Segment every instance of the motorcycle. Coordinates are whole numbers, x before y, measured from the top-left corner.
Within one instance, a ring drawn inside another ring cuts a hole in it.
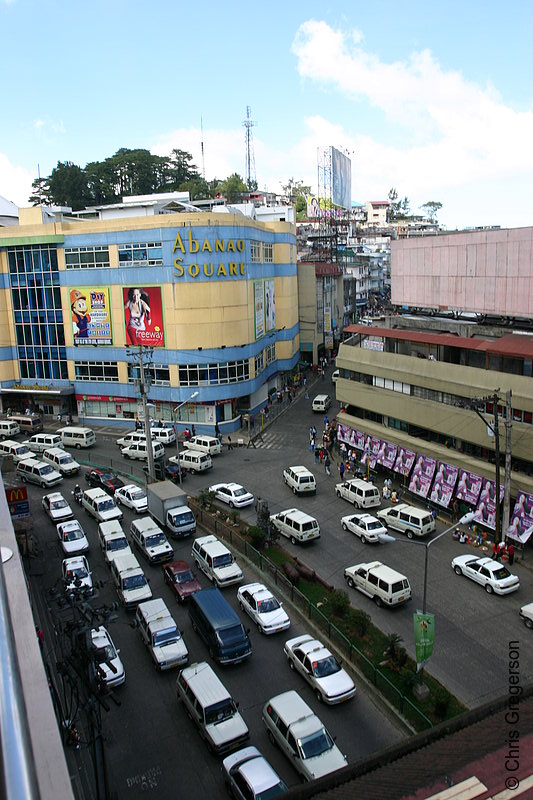
[[[73,495],[76,502],[80,505],[81,505],[83,492],[80,486],[77,484],[72,492],[72,496]]]

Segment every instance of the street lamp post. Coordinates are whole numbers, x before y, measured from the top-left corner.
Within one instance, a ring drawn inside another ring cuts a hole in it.
[[[179,480],[180,486],[182,483],[182,477],[181,466],[180,462],[179,437],[178,432],[176,428],[176,420],[175,420],[176,444],[176,455],[179,472]],[[195,391],[192,395],[177,406],[173,410],[173,415],[176,415],[180,408],[184,405],[192,400],[198,396],[199,392]]]

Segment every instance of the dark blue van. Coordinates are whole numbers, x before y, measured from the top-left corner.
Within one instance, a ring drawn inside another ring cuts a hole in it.
[[[252,651],[251,643],[247,633],[238,616],[217,588],[208,588],[196,592],[189,598],[188,608],[193,630],[198,633],[207,645],[211,658],[222,665],[239,663],[251,655]]]

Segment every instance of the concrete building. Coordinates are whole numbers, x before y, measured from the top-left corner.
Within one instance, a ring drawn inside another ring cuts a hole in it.
[[[48,414],[71,412],[86,422],[107,420],[125,423],[138,415],[137,377],[131,353],[141,344],[149,351],[150,402],[155,406],[152,416],[171,421],[173,408],[185,401],[180,421],[210,432],[217,423],[223,433],[239,427],[241,413],[257,411],[299,361],[299,339],[295,227],[278,210],[265,221],[258,221],[253,205],[249,216],[224,207],[224,213],[204,213],[190,207],[186,198],[154,197],[130,198],[116,206],[88,209],[92,218],[59,222],[52,212],[40,207],[20,209],[19,225],[0,229],[0,307],[3,321],[0,330],[0,387],[2,410],[30,408]],[[194,404],[187,402],[194,392],[199,392]]]
[[[344,297],[343,292],[343,266],[335,263],[311,262],[298,261],[298,298],[301,358],[311,364],[317,364],[319,357],[329,354],[337,347],[343,322]]]

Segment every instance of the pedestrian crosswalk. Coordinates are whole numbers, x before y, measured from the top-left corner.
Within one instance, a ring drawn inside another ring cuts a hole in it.
[[[280,450],[285,449],[287,441],[287,435],[282,433],[277,433],[273,431],[266,431],[253,440],[256,448],[275,450]]]

